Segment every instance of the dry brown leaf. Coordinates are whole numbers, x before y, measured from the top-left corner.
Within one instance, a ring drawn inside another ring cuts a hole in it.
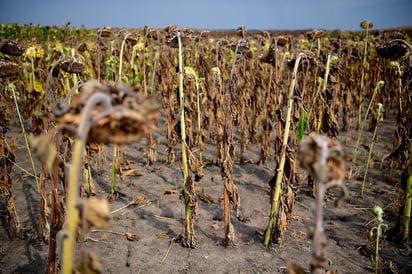
[[[101,264],[100,263],[96,258],[94,254],[89,251],[86,256],[82,259],[79,265],[75,271],[76,274],[98,274],[103,273]]]
[[[57,156],[57,152],[53,140],[52,142],[53,135],[56,131],[51,131],[44,135],[35,136],[31,135],[29,137],[29,141],[34,153],[36,156],[44,166],[49,173],[52,173],[53,167],[60,160]]]
[[[304,274],[306,273],[303,268],[299,265],[293,262],[288,260],[287,264],[287,268],[288,274]]]
[[[215,202],[213,198],[208,195],[204,193],[201,193],[198,195],[200,200],[209,204],[213,204]]]
[[[163,231],[160,232],[155,235],[156,240],[157,239],[159,239],[163,238],[167,236],[167,232]]]
[[[146,203],[147,203],[146,198],[145,196],[137,196],[133,198],[131,202],[129,202],[129,205],[140,205]]]
[[[84,213],[82,214],[85,214],[88,225],[97,227],[99,228],[106,227],[109,225],[109,221],[111,217],[111,214],[110,214],[108,201],[105,199],[98,199],[94,197],[90,197],[92,198],[85,199],[84,202]]]
[[[125,237],[126,235],[127,240],[132,241],[137,241],[141,239],[135,234],[129,233],[130,232],[125,232]]]
[[[121,176],[122,178],[123,179],[125,178],[123,177],[132,176],[142,176],[143,174],[142,172],[136,169],[129,169],[131,170],[127,170],[123,172]]]
[[[176,195],[180,194],[180,191],[173,189],[171,190],[166,190],[164,193],[164,195],[173,195],[171,194],[175,195],[176,193]]]
[[[107,194],[106,200],[110,203],[116,200],[116,194],[109,194],[108,196]]]

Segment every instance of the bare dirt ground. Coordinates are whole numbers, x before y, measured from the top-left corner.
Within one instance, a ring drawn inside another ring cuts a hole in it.
[[[293,215],[293,221],[289,224],[282,243],[268,248],[264,247],[261,233],[266,227],[270,210],[268,182],[275,172],[273,157],[267,164],[259,165],[250,163],[241,165],[235,160],[233,174],[240,193],[243,222],[233,217],[233,223],[236,233],[236,246],[224,247],[223,210],[220,200],[222,196],[223,186],[219,167],[212,165],[206,166],[203,180],[205,193],[213,199],[213,204],[200,201],[196,228],[198,244],[195,249],[185,248],[172,240],[181,233],[184,216],[184,206],[179,196],[182,179],[179,162],[167,166],[165,149],[166,145],[165,128],[161,126],[155,136],[158,161],[149,166],[146,162],[144,139],[134,144],[121,148],[132,168],[138,171],[138,176],[125,176],[122,182],[118,176],[117,190],[125,195],[110,204],[110,209],[115,210],[125,205],[136,196],[142,196],[151,203],[128,207],[113,214],[110,226],[102,232],[90,232],[84,246],[96,255],[105,273],[286,273],[287,260],[291,260],[309,269],[311,242],[307,234],[313,220],[311,208],[314,204],[314,198],[310,197],[304,171],[298,170],[300,182],[296,187],[296,199]],[[394,114],[388,114],[378,130],[378,138],[374,146],[373,163],[369,170],[365,198],[359,197],[368,151],[364,146],[360,148],[358,171],[359,175],[345,181],[350,195],[340,207],[334,207],[334,198],[338,193],[331,192],[325,204],[325,229],[327,237],[327,256],[329,260],[328,270],[335,270],[339,273],[373,273],[373,259],[374,246],[368,237],[370,228],[367,224],[373,217],[370,209],[375,205],[383,206],[386,214],[385,219],[391,229],[395,226],[398,212],[396,205],[402,197],[401,170],[391,170],[388,164],[381,165],[381,158],[392,150],[395,121]],[[14,201],[23,227],[23,237],[12,240],[8,238],[5,227],[6,222],[4,197],[0,197],[0,273],[46,273],[48,244],[37,239],[39,208],[39,197],[33,177],[29,176],[16,165],[12,171]],[[390,268],[395,269],[400,273],[412,273],[412,255],[404,254],[401,246],[388,238],[382,241],[381,259],[386,267],[384,272],[391,273]],[[107,145],[103,151],[105,158],[100,175],[93,163],[93,178],[96,185],[96,196],[104,199],[110,192],[110,178],[112,147]],[[16,119],[7,135],[7,140],[17,142],[16,163],[27,170],[32,170],[18,123]],[[341,132],[339,138],[349,156],[347,166],[349,171],[351,155],[356,141],[355,129],[345,132]],[[249,145],[246,158],[254,161],[259,158],[259,145]],[[207,144],[205,158],[215,160],[215,149],[213,145]],[[131,242],[124,236],[124,232],[136,234],[141,240]],[[373,133],[365,132],[364,144],[368,145]],[[177,156],[180,149],[176,146]],[[115,234],[107,231],[122,233]]]

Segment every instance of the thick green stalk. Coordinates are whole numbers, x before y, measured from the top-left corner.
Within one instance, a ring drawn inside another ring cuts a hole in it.
[[[194,236],[192,233],[192,223],[190,205],[190,198],[186,184],[189,176],[188,162],[187,158],[186,147],[186,140],[184,104],[183,76],[183,53],[181,40],[181,36],[180,32],[177,33],[178,43],[178,61],[179,65],[178,78],[179,100],[180,123],[181,137],[182,168],[183,170],[183,189],[185,205],[185,233],[187,233],[187,237],[183,240],[190,244]]]
[[[265,235],[264,244],[266,246],[268,246],[272,235],[272,231],[276,216],[278,212],[280,201],[280,194],[282,187],[282,181],[284,168],[286,157],[287,146],[289,135],[292,113],[294,92],[296,81],[296,76],[300,61],[304,53],[300,53],[296,59],[292,77],[292,79],[288,97],[287,114],[285,123],[285,127],[282,145],[281,156],[278,168],[277,169],[277,173],[275,187],[271,207],[271,209],[268,226],[267,226]]]
[[[65,232],[67,233],[66,237],[63,242],[63,257],[62,268],[63,274],[71,274],[73,269],[74,253],[74,249],[76,234],[76,230],[78,223],[79,218],[78,216],[79,212],[76,206],[78,193],[78,184],[80,167],[81,159],[84,143],[84,141],[79,138],[76,138],[72,153],[72,163],[70,167],[69,176],[69,183],[67,187],[67,198],[66,205],[67,209],[66,224]]]

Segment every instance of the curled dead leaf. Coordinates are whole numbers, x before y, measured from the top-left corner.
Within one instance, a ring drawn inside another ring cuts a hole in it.
[[[29,142],[33,150],[33,152],[40,161],[44,166],[49,173],[53,173],[52,172],[54,165],[60,162],[54,143],[52,139],[55,131],[50,131],[46,134],[37,136],[29,135]]]
[[[131,202],[129,202],[129,205],[139,205],[143,204],[147,202],[146,199],[146,197],[144,196],[137,196],[133,198]]]
[[[287,262],[287,268],[288,274],[302,274],[306,273],[304,269],[299,265],[289,260]]]
[[[123,179],[128,176],[141,176],[143,175],[142,171],[135,169],[125,170],[121,175],[122,180]]]
[[[213,204],[215,202],[213,198],[210,196],[204,193],[199,193],[199,195],[198,195],[200,200],[204,202],[209,204]]]
[[[129,233],[130,232],[125,232],[125,237],[126,235],[127,240],[132,241],[137,241],[141,239],[135,234]]]
[[[189,157],[189,166],[191,170],[195,175],[195,181],[200,181],[201,177],[202,179],[204,175],[203,169],[203,165],[200,160],[195,157],[194,154],[190,154]]]
[[[99,199],[92,197],[85,200],[84,201],[84,212],[88,225],[97,227],[99,228],[106,227],[110,224],[109,223],[111,217],[111,213],[110,213],[108,201],[105,199]]]

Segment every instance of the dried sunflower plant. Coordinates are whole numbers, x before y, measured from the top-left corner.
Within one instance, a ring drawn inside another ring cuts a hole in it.
[[[318,182],[316,187],[317,195],[314,216],[315,214],[315,225],[312,237],[312,257],[310,265],[310,273],[324,273],[327,261],[326,256],[326,237],[324,233],[323,220],[323,207],[325,194],[327,190],[333,187],[338,187],[342,189],[342,194],[335,203],[336,207],[342,199],[347,196],[347,190],[343,182],[345,175],[344,154],[342,146],[336,141],[320,135],[310,135],[301,142],[299,149],[298,157],[301,167]]]
[[[59,105],[55,111],[55,121],[57,125],[57,130],[74,138],[74,144],[72,150],[71,164],[66,166],[68,181],[66,188],[66,215],[64,228],[57,235],[58,247],[62,246],[62,267],[63,273],[73,273],[73,267],[76,233],[78,227],[86,228],[90,226],[101,227],[107,226],[110,219],[109,207],[106,200],[88,199],[81,201],[79,195],[79,190],[81,178],[81,162],[85,144],[89,143],[108,144],[126,144],[136,141],[150,129],[155,127],[156,119],[160,105],[154,99],[139,92],[129,85],[118,83],[103,85],[94,80],[83,83],[79,94],[74,97],[70,105]],[[100,273],[99,264],[90,252],[84,257],[84,252],[80,250],[76,270],[80,273],[91,265],[94,265],[93,273]],[[45,155],[57,155],[50,152],[55,146],[49,146],[37,152],[40,159]],[[37,138],[50,138],[45,135]]]

